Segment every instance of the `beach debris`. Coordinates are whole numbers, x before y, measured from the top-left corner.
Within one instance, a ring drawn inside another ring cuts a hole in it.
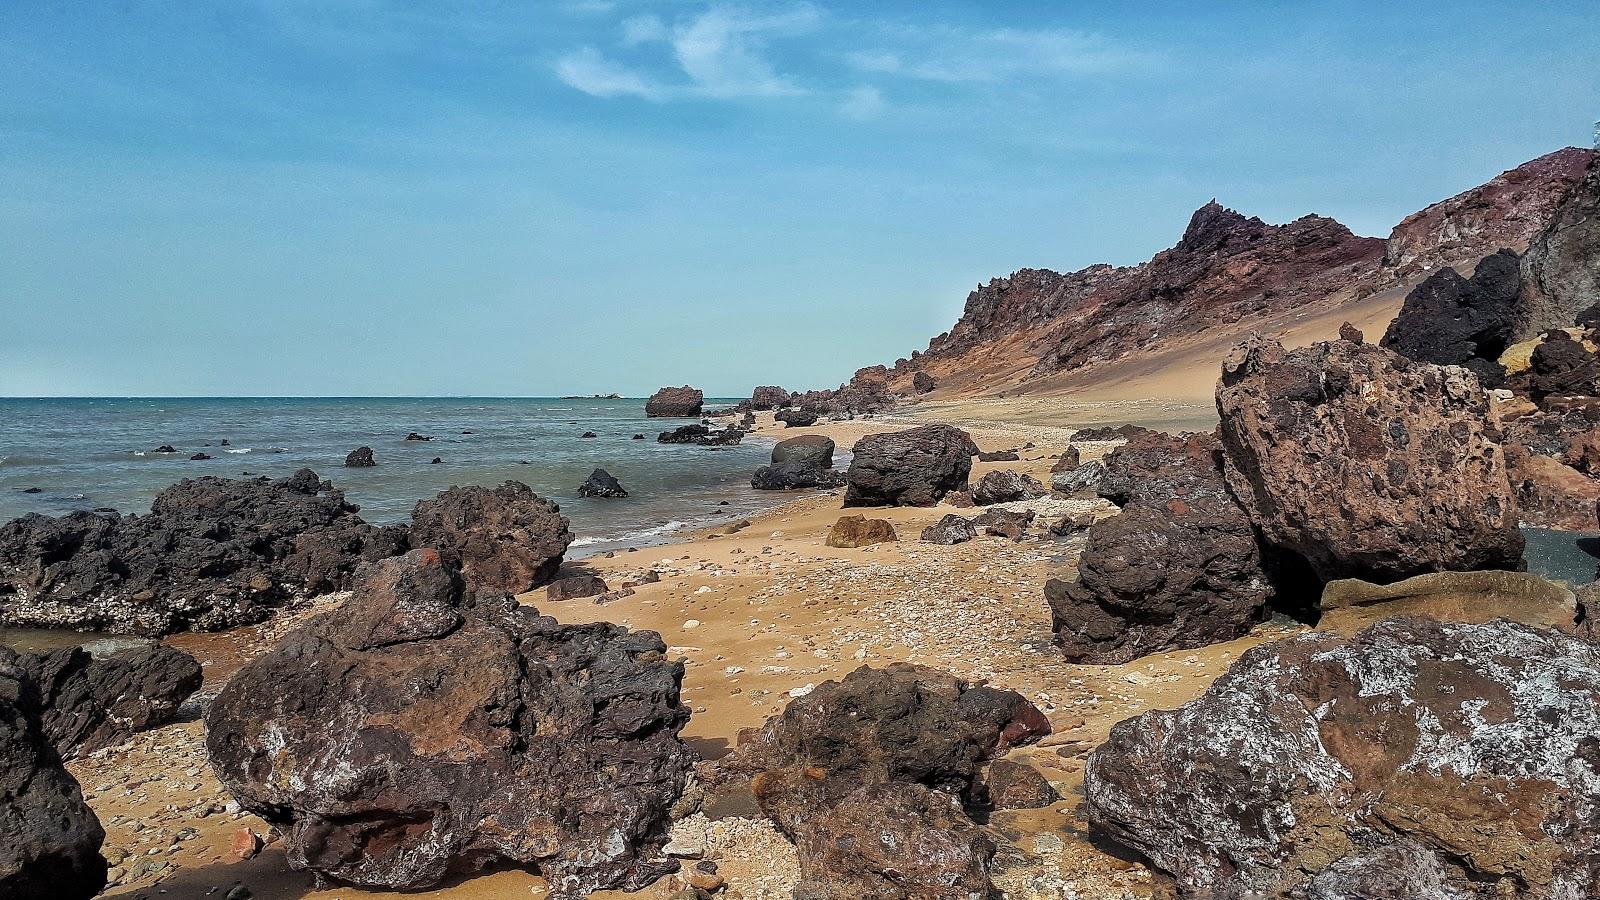
[[[845,507],[876,506],[932,506],[948,492],[966,489],[976,445],[967,433],[951,425],[932,424],[897,432],[868,435],[856,443],[846,479]]]
[[[431,500],[420,501],[414,509],[411,536],[412,546],[436,548],[447,563],[461,570],[470,590],[518,594],[542,585],[555,575],[574,536],[558,505],[538,496],[525,484],[509,480],[494,488],[480,486],[452,487]]]
[[[672,805],[683,790],[694,756],[677,737],[690,713],[678,700],[684,666],[668,660],[660,636],[607,624],[562,625],[511,599],[469,595],[463,578],[431,549],[377,563],[337,613],[313,619],[229,680],[206,714],[207,745],[217,776],[242,806],[280,829],[290,865],[348,885],[399,890],[429,888],[453,872],[503,860],[537,867],[548,880],[552,897],[570,900],[600,889],[638,890],[678,867],[661,857]]]

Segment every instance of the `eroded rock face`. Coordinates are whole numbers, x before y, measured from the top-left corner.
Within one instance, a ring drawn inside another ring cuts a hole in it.
[[[1516,338],[1521,341],[1548,329],[1571,327],[1583,312],[1600,304],[1600,154],[1589,165],[1585,179],[1574,187],[1543,232],[1533,239],[1523,260],[1524,284],[1517,320]]]
[[[1600,394],[1600,359],[1582,343],[1563,330],[1555,329],[1548,332],[1532,352],[1529,367],[1525,375],[1528,394],[1537,403],[1543,404],[1551,396],[1573,396],[1590,397]]]
[[[0,658],[10,657],[10,665],[25,674],[35,688],[33,713],[38,717],[43,734],[61,758],[69,759],[120,743],[134,733],[174,721],[182,702],[201,686],[202,672],[199,663],[186,652],[160,644],[147,644],[96,657],[81,647],[65,648],[38,654],[14,654],[0,646]]]
[[[847,472],[844,506],[931,506],[948,492],[965,489],[977,447],[966,432],[949,425],[933,424],[898,432],[870,435],[862,438],[853,448],[853,457]]]
[[[1092,824],[1143,854],[1174,881],[1181,897],[1437,898],[1561,900],[1592,896],[1600,880],[1600,823],[1589,813],[1600,800],[1600,650],[1575,638],[1502,620],[1483,624],[1443,624],[1419,617],[1384,620],[1351,639],[1318,632],[1251,649],[1197,701],[1119,723],[1085,766],[1086,813]]]
[[[977,528],[968,520],[956,514],[946,514],[939,522],[924,529],[920,537],[921,541],[944,545],[953,545],[972,540],[977,536]]]
[[[898,541],[897,535],[891,523],[881,519],[869,519],[859,515],[840,517],[832,527],[826,539],[826,546],[838,548],[858,548],[878,543]]]
[[[1074,498],[1090,498],[1098,496],[1100,484],[1106,473],[1105,463],[1099,459],[1080,464],[1072,469],[1057,472],[1053,471],[1051,477],[1052,490],[1063,497]]]
[[[677,736],[690,714],[678,699],[683,664],[667,661],[660,636],[603,623],[564,626],[508,599],[467,598],[462,578],[430,549],[376,565],[346,604],[289,634],[276,649],[246,665],[226,686],[206,714],[207,744],[214,770],[242,806],[281,828],[290,864],[347,884],[384,889],[429,888],[454,871],[470,871],[500,859],[534,867],[549,879],[552,898],[578,898],[600,889],[638,890],[677,866],[659,858],[671,806],[681,792],[693,757]]]
[[[1031,500],[1047,495],[1050,491],[1034,477],[1012,470],[996,470],[984,474],[972,488],[972,500],[977,505],[987,505],[998,503]]]
[[[413,512],[412,545],[436,549],[448,564],[461,569],[469,590],[516,594],[528,591],[548,581],[559,567],[573,536],[557,504],[539,497],[525,484],[509,481],[495,488],[477,486],[449,488],[432,500],[419,501]]]
[[[591,474],[578,488],[577,493],[579,497],[606,498],[627,498],[629,493],[616,478],[603,468],[597,468]]]
[[[805,427],[813,425],[818,421],[818,414],[815,409],[807,408],[797,408],[781,410],[775,414],[775,421],[782,423],[786,427]]]
[[[753,391],[750,402],[750,409],[761,411],[778,409],[788,405],[790,401],[790,393],[780,386],[758,386]]]
[[[1520,520],[1522,524],[1566,530],[1589,532],[1600,526],[1596,511],[1600,500],[1600,482],[1554,458],[1533,453],[1515,442],[1503,445],[1510,481]]]
[[[1159,650],[1196,647],[1241,636],[1262,620],[1275,591],[1266,572],[1251,522],[1228,491],[1223,478],[1218,440],[1211,434],[1173,436],[1146,431],[1108,456],[1099,494],[1123,507],[1121,513],[1092,523],[1074,581],[1053,578],[1044,585],[1057,641],[1069,661],[1099,664],[1122,663]]]
[[[662,387],[646,401],[646,417],[700,417],[703,407],[704,395],[702,391],[686,385],[681,387]]]
[[[0,625],[55,627],[157,636],[183,630],[216,630],[264,620],[273,608],[297,599],[347,588],[359,563],[403,552],[409,544],[405,528],[368,526],[340,492],[306,468],[285,479],[230,480],[212,477],[186,479],[159,493],[148,516],[80,512],[57,518],[31,514],[0,527]]]
[[[849,382],[841,386],[833,399],[850,414],[868,414],[882,412],[895,408],[896,398],[890,389],[887,369],[882,364],[859,369]]]
[[[376,466],[372,448],[366,446],[362,446],[351,451],[346,457],[343,466],[349,468],[364,468]]]
[[[37,699],[35,687],[17,665],[17,655],[0,650],[0,900],[33,900],[38,897],[83,900],[96,896],[105,885],[107,866],[99,851],[105,834],[92,810],[88,807],[74,778],[63,767],[33,712]]]
[[[1254,337],[1234,348],[1225,361],[1217,395],[1227,485],[1270,546],[1303,560],[1321,581],[1352,576],[1383,583],[1427,572],[1520,567],[1524,545],[1500,447],[1485,434],[1489,402],[1477,379],[1463,369],[1416,363],[1383,348],[1337,340],[1287,352],[1277,342]]]
[[[1408,294],[1400,311],[1390,325],[1379,345],[1418,362],[1465,366],[1474,372],[1485,387],[1498,387],[1505,379],[1505,368],[1497,361],[1508,345],[1513,317],[1522,285],[1520,261],[1513,251],[1501,250],[1479,261],[1471,279],[1464,279],[1451,267],[1438,270]]]

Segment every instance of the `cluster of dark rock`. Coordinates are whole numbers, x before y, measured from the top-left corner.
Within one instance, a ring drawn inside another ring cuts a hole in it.
[[[760,490],[780,490],[840,487],[844,482],[844,474],[833,468],[834,441],[822,435],[804,435],[779,442],[772,451],[770,464],[759,468],[752,474],[751,487]]]
[[[671,444],[686,444],[711,447],[736,445],[741,442],[746,433],[742,428],[731,426],[718,429],[702,422],[681,426],[670,431],[659,433],[656,439],[658,443]]]
[[[648,399],[646,405],[646,417],[698,417],[702,414],[704,395],[702,391],[686,385],[681,387],[663,387]]]
[[[966,489],[977,447],[967,433],[951,425],[933,424],[896,432],[868,435],[854,445],[851,463],[846,474],[845,507],[897,506],[932,506],[948,493]]]
[[[494,488],[458,486],[417,504],[411,525],[373,526],[359,517],[357,506],[307,468],[287,478],[234,480],[211,477],[183,480],[159,494],[147,516],[78,512],[59,517],[30,514],[0,527],[0,623],[12,626],[64,628],[157,636],[184,630],[217,630],[264,620],[275,608],[321,594],[351,588],[359,565],[405,552],[410,546],[433,546],[464,571],[473,590],[520,592],[535,588],[554,573],[573,537],[558,507],[515,481]]]

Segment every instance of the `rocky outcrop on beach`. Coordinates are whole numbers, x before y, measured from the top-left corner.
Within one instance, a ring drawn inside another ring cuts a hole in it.
[[[1316,632],[1249,650],[1196,701],[1119,723],[1086,763],[1086,816],[1095,827],[1142,854],[1185,897],[1429,898],[1562,900],[1591,896],[1600,880],[1600,823],[1588,812],[1600,804],[1596,733],[1600,733],[1600,659],[1593,646],[1557,632],[1500,620],[1482,624],[1444,624],[1424,618],[1394,618],[1349,637]]]
[[[1453,268],[1442,268],[1409,293],[1397,317],[1390,324],[1379,345],[1419,362],[1464,366],[1475,373],[1484,387],[1496,388],[1505,380],[1505,369],[1498,361],[1510,340],[1513,316],[1522,287],[1521,264],[1514,252],[1504,249],[1479,261],[1471,279],[1461,277]]]
[[[562,625],[506,598],[470,596],[460,576],[430,549],[376,564],[346,604],[287,635],[276,649],[246,665],[224,688],[206,714],[207,744],[213,767],[240,804],[280,829],[290,864],[344,884],[398,890],[429,888],[450,874],[504,861],[537,868],[548,880],[551,897],[570,900],[600,889],[638,890],[677,867],[661,856],[671,807],[683,789],[693,757],[677,736],[690,714],[678,697],[684,664],[668,660],[660,637],[607,624]]]
[[[1567,196],[1547,226],[1532,241],[1523,260],[1523,289],[1513,338],[1524,340],[1549,329],[1571,327],[1586,312],[1600,307],[1600,151],[1593,155],[1585,177]]]
[[[1274,592],[1250,520],[1225,485],[1219,441],[1210,433],[1175,436],[1145,431],[1108,456],[1099,494],[1123,507],[1118,515],[1091,524],[1075,580],[1051,579],[1044,585],[1057,643],[1069,661],[1099,664],[1121,663],[1161,650],[1196,647],[1241,636],[1262,620]]]
[[[970,524],[976,528],[982,528],[986,534],[1004,537],[1013,541],[1022,540],[1037,514],[1031,510],[1013,510],[997,506],[991,506],[971,519]]]
[[[879,543],[898,541],[898,537],[891,523],[881,519],[867,519],[862,515],[840,517],[831,528],[825,540],[826,546],[847,549],[859,548]]]
[[[17,665],[16,655],[0,653],[0,899],[21,900],[50,897],[65,900],[86,900],[97,895],[106,883],[107,864],[100,851],[105,834],[95,814],[86,804],[76,780],[65,769],[34,713],[37,689]]]
[[[775,421],[781,423],[786,427],[807,427],[817,423],[819,416],[815,409],[807,408],[784,409],[775,414]]]
[[[1527,525],[1582,532],[1595,531],[1600,525],[1596,509],[1600,502],[1600,482],[1555,458],[1534,453],[1513,441],[1504,445],[1507,470],[1520,523]]]
[[[897,400],[890,388],[888,372],[885,366],[875,365],[859,369],[847,383],[841,386],[833,399],[852,415],[869,414],[887,411],[894,408]]]
[[[43,734],[63,760],[116,745],[134,733],[174,721],[181,704],[202,685],[201,665],[188,653],[156,642],[95,656],[83,647],[64,648],[42,653],[14,653],[0,646],[0,667],[22,672],[34,687],[31,700]]]
[[[933,424],[898,432],[869,435],[856,442],[846,477],[845,507],[866,506],[928,506],[937,503],[947,492],[965,490],[977,447],[967,433],[951,425]]]
[[[771,464],[757,469],[751,479],[752,487],[759,490],[782,490],[841,486],[844,482],[843,474],[833,469],[834,440],[821,435],[803,435],[781,441],[774,446],[771,456]]]
[[[745,435],[744,431],[735,427],[716,429],[702,423],[694,423],[676,428],[671,431],[659,433],[656,439],[658,443],[671,444],[688,444],[702,446],[730,446],[739,444]]]
[[[749,403],[749,409],[757,411],[777,410],[790,404],[790,393],[780,386],[768,386],[754,387]]]
[[[979,506],[1036,499],[1049,494],[1049,489],[1031,476],[1011,469],[991,471],[982,476],[972,488],[972,501]]]
[[[1487,396],[1470,371],[1415,362],[1376,346],[1335,340],[1292,351],[1258,336],[1236,346],[1227,356],[1216,395],[1227,484],[1271,549],[1303,563],[1321,581],[1350,577],[1385,582],[1433,571],[1520,568],[1523,545],[1502,451],[1486,432],[1490,422]]]
[[[915,394],[925,394],[934,390],[937,385],[937,381],[934,377],[923,371],[917,371],[913,374],[912,383],[912,387]]]
[[[183,630],[217,630],[265,619],[273,608],[295,600],[348,587],[359,563],[404,552],[408,539],[404,527],[374,527],[364,522],[340,492],[305,468],[285,479],[233,480],[209,477],[182,480],[158,495],[148,516],[77,512],[58,518],[31,514],[0,527],[0,623],[16,626],[55,627],[157,636]]]
[[[537,495],[525,484],[509,480],[497,487],[452,487],[431,500],[420,501],[413,510],[412,546],[434,548],[449,565],[461,570],[470,591],[518,594],[542,585],[554,575],[574,537],[558,505]]]
[[[1543,405],[1548,398],[1570,396],[1593,397],[1600,393],[1600,356],[1562,329],[1552,329],[1546,333],[1531,354],[1528,368],[1517,381],[1535,403]]]
[[[702,412],[704,395],[701,390],[686,385],[681,387],[662,387],[646,401],[646,417],[699,417]]]
[[[964,543],[977,537],[977,529],[967,518],[954,514],[946,514],[936,523],[924,529],[920,536],[920,540],[930,543],[948,545]]]
[[[615,477],[603,468],[597,468],[590,475],[577,489],[577,495],[581,497],[602,498],[625,498],[629,496],[628,492]]]

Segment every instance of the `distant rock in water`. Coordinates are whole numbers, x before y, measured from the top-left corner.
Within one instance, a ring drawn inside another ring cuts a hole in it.
[[[1174,710],[1150,712],[1120,723],[1088,760],[1084,774],[1085,816],[1097,830],[1143,854],[1187,898],[1300,897],[1327,900],[1515,897],[1548,900],[1594,896],[1600,822],[1586,812],[1600,806],[1596,735],[1600,733],[1600,659],[1593,646],[1561,633],[1500,620],[1484,624],[1442,624],[1431,619],[1402,617],[1381,622],[1351,638],[1319,631],[1248,650],[1202,697]]]
[[[1520,567],[1524,546],[1502,450],[1485,430],[1490,423],[1488,397],[1474,375],[1462,369],[1414,362],[1380,347],[1335,341],[1289,351],[1274,341],[1254,337],[1230,350],[1216,394],[1227,484],[1274,553],[1302,562],[1319,581],[1353,577],[1382,583],[1428,572]]]
[[[213,457],[203,452],[198,452],[188,457],[192,461],[204,461],[213,459]]]
[[[696,417],[700,415],[703,407],[704,395],[701,390],[688,386],[680,387],[663,387],[650,397],[646,404],[646,416],[651,417]]]
[[[404,526],[375,527],[364,522],[342,494],[307,468],[286,479],[233,480],[209,477],[183,480],[160,493],[145,517],[79,512],[58,518],[33,514],[0,526],[0,624],[29,627],[56,627],[158,636],[181,630],[216,630],[264,620],[273,608],[298,599],[347,588],[359,563],[403,552],[409,544]]]
[[[574,537],[558,505],[537,495],[524,483],[508,481],[494,488],[480,486],[452,487],[431,500],[419,501],[413,513],[412,546],[436,548],[448,564],[460,569],[470,591],[518,594],[542,585],[554,575]]]
[[[671,431],[658,433],[657,442],[668,444],[691,444],[703,446],[729,446],[739,444],[746,433],[740,429],[732,427],[716,429],[701,423],[696,423],[679,427]]]
[[[351,451],[346,457],[343,466],[349,468],[363,468],[376,466],[372,448],[367,446],[363,446]]]
[[[425,442],[434,440],[434,438],[430,436],[426,436],[414,431],[410,433],[403,439],[408,442]]]
[[[661,855],[672,806],[682,792],[695,756],[677,736],[691,714],[679,699],[684,664],[668,659],[660,636],[603,623],[565,626],[507,598],[470,597],[460,577],[432,551],[423,550],[376,565],[341,609],[313,619],[232,677],[206,713],[206,740],[213,768],[240,805],[280,829],[289,865],[341,883],[384,890],[417,890],[437,885],[449,875],[503,862],[538,868],[555,900],[576,900],[598,890],[638,891],[678,866]]]
[[[157,447],[153,452],[161,454],[170,454],[178,452],[172,445],[164,444]]]
[[[199,663],[186,652],[159,643],[127,648],[102,656],[93,656],[82,647],[64,648],[38,654],[16,654],[0,646],[0,668],[11,666],[24,672],[37,689],[32,698],[44,735],[63,759],[72,759],[121,742],[134,733],[174,721],[181,703],[201,687],[202,673]]]
[[[578,496],[582,497],[605,498],[626,498],[630,494],[623,487],[618,480],[603,468],[597,468],[591,474],[577,489]]]
[[[1461,365],[1473,371],[1485,387],[1498,387],[1505,379],[1505,368],[1497,361],[1508,345],[1512,327],[1512,319],[1521,289],[1520,261],[1511,250],[1502,250],[1479,261],[1471,279],[1464,279],[1450,267],[1437,271],[1408,294],[1397,317],[1391,323],[1379,345],[1415,361],[1449,365]]]
[[[966,489],[977,447],[967,433],[951,425],[933,424],[898,432],[869,435],[857,442],[847,474],[847,485],[844,506],[932,506],[947,493]]]

